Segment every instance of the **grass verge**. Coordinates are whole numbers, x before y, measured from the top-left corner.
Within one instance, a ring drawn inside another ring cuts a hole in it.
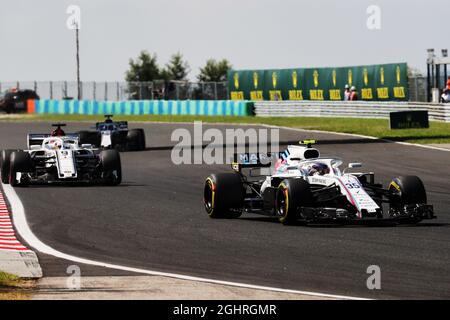
[[[185,122],[202,121],[206,123],[260,124],[264,124],[314,130],[329,131],[364,135],[396,141],[402,141],[421,144],[442,143],[450,143],[450,123],[437,122],[433,121],[430,122],[430,128],[426,129],[391,130],[389,127],[389,120],[385,119],[370,119],[336,118],[298,117],[287,118],[277,117],[266,118],[260,117],[226,117],[204,116],[116,116],[116,119],[131,121],[158,122]],[[81,121],[94,122],[103,120],[103,116],[67,115],[15,115],[11,117],[4,116],[0,118],[3,121],[50,121],[54,122],[65,121]]]
[[[21,279],[16,276],[6,273],[0,271],[0,300],[26,300],[31,298],[30,289],[34,288],[35,282],[34,280],[25,280]]]

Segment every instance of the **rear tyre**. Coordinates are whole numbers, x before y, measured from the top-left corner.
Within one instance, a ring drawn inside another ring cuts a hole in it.
[[[105,184],[114,186],[119,185],[122,181],[122,175],[120,155],[117,150],[112,149],[110,150],[105,150],[100,153],[100,158],[102,174],[102,178]]]
[[[204,204],[206,212],[210,218],[236,218],[241,217],[245,191],[242,180],[239,174],[235,173],[219,173],[217,174],[212,174],[206,179],[204,189]]]
[[[1,151],[0,160],[0,168],[1,182],[4,184],[9,184],[10,164],[10,157],[13,150],[3,150]]]
[[[145,150],[146,144],[145,137],[145,133],[143,129],[132,129],[128,131],[127,137],[128,149],[131,151],[140,151]]]
[[[19,186],[25,186],[27,183],[27,181],[23,179],[17,180],[17,173],[28,173],[33,171],[33,163],[30,154],[26,152],[22,151],[13,151],[10,156],[10,165],[9,184],[14,187]]]
[[[275,204],[275,211],[280,222],[285,225],[294,224],[300,217],[300,207],[311,207],[313,204],[313,196],[308,183],[302,179],[287,179],[281,182],[277,190]]]

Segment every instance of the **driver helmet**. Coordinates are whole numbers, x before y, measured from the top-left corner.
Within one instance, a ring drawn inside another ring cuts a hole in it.
[[[323,175],[331,173],[329,168],[326,164],[317,162],[319,163],[314,163],[308,167],[308,174],[309,176],[318,175]]]
[[[57,128],[56,129],[52,131],[51,136],[56,137],[61,136],[65,136],[65,132],[59,127]]]
[[[62,148],[62,142],[58,139],[53,139],[49,141],[49,148],[54,150],[58,150]]]

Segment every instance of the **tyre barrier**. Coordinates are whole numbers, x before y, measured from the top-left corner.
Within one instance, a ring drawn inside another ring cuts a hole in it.
[[[213,100],[153,100],[131,101],[106,101],[84,100],[29,100],[27,104],[27,109],[28,113],[43,114],[69,114],[92,115],[110,114],[119,115],[186,115],[209,116],[253,116],[254,103],[249,101]]]

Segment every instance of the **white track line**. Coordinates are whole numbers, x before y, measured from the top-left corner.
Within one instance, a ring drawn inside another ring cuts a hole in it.
[[[242,283],[216,280],[212,279],[198,277],[178,274],[161,272],[135,268],[105,263],[78,257],[63,253],[54,249],[40,241],[31,230],[27,222],[24,207],[14,188],[9,185],[2,184],[4,192],[11,206],[14,223],[19,234],[28,244],[39,252],[57,257],[63,259],[79,263],[119,270],[156,276],[160,276],[174,278],[183,280],[194,281],[230,286],[259,290],[263,290],[283,293],[305,295],[325,298],[338,299],[365,300],[365,298],[348,296],[327,294],[314,292],[294,290],[254,285]]]
[[[328,131],[316,130],[302,129],[300,128],[286,127],[262,124],[263,127],[287,130],[302,132],[308,133],[329,134],[343,136],[348,136],[368,139],[373,140],[378,140],[390,143],[393,143],[402,145],[422,148],[450,152],[450,149],[442,148],[434,146],[424,145],[397,141],[386,139],[379,138],[371,136],[367,136],[358,134],[344,133]]]
[[[274,128],[303,132],[317,133],[337,135],[344,136],[349,136],[363,138],[373,140],[378,140],[402,145],[411,146],[442,151],[450,152],[450,149],[427,145],[417,144],[386,139],[376,137],[357,134],[338,132],[319,130],[304,129],[300,128],[288,127],[272,125],[260,123],[231,123],[209,122],[202,122],[202,124],[207,125],[235,126],[246,126]],[[137,121],[133,123],[148,124],[179,124],[192,125],[194,122],[155,122],[141,121]]]

